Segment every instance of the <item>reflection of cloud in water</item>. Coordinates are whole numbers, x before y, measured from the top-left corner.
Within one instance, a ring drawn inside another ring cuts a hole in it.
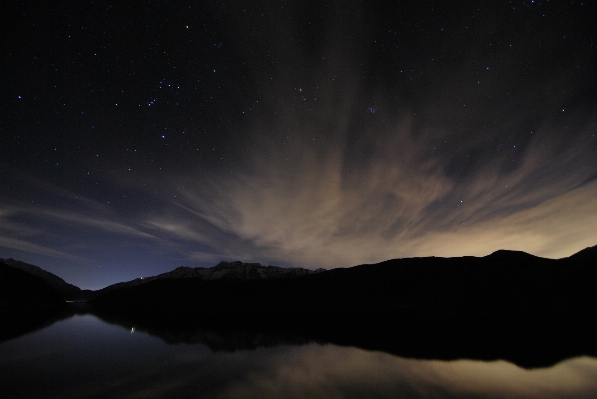
[[[332,345],[309,345],[300,348],[294,347],[285,352],[274,353],[268,359],[266,368],[251,372],[221,392],[221,397],[250,398],[302,398],[306,397],[317,398],[404,397],[442,398],[455,397],[513,397],[527,398],[548,397],[571,398],[594,397],[597,393],[597,360],[585,357],[568,360],[550,368],[526,370],[504,361],[487,362],[463,360],[447,362],[405,359],[379,352],[370,352],[354,348],[345,348]]]

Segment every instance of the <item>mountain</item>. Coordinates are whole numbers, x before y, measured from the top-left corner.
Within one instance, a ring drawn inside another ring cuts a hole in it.
[[[300,268],[286,268],[274,266],[264,266],[258,263],[244,263],[239,261],[231,262],[221,262],[212,268],[193,268],[181,266],[171,271],[155,276],[144,278],[138,278],[134,280],[114,284],[96,291],[82,290],[78,287],[66,282],[61,278],[37,266],[10,258],[5,260],[0,258],[0,261],[12,267],[26,272],[32,275],[39,277],[49,284],[54,290],[60,293],[65,300],[78,302],[90,300],[109,291],[144,284],[154,280],[163,279],[197,278],[202,280],[235,279],[248,280],[293,278],[322,272],[326,269],[311,270]]]
[[[199,267],[195,268],[180,266],[172,271],[160,274],[156,276],[140,278],[126,282],[117,283],[109,286],[97,291],[97,296],[113,290],[145,284],[155,280],[172,279],[193,278],[206,281],[213,280],[248,280],[279,279],[294,278],[323,272],[326,269],[320,269],[312,270],[300,268],[286,268],[275,266],[264,266],[259,263],[227,262],[222,261],[214,267],[206,268]]]
[[[0,309],[29,309],[33,308],[61,306],[65,303],[60,294],[49,284],[41,278],[14,267],[0,260]]]
[[[140,301],[143,294],[164,289],[178,290],[177,294],[164,298],[165,303],[172,303],[177,296],[190,286],[217,287],[222,293],[214,292],[206,301],[211,302],[222,296],[233,298],[239,295],[226,292],[231,287],[258,287],[265,290],[283,291],[277,302],[284,303],[283,298],[305,304],[334,303],[341,307],[363,303],[375,303],[385,308],[389,306],[462,307],[512,306],[517,307],[557,306],[558,303],[575,301],[578,306],[592,305],[588,300],[593,294],[597,276],[597,246],[583,250],[570,257],[557,260],[542,258],[519,251],[500,250],[484,257],[462,257],[446,258],[434,257],[394,259],[375,264],[328,270],[287,269],[273,266],[263,266],[257,263],[223,262],[212,268],[196,268],[180,267],[172,271],[155,276],[112,285],[101,290],[97,302],[109,302],[111,297],[120,297],[119,301]],[[243,303],[250,303],[254,299],[250,295]]]
[[[518,251],[506,250],[501,249],[494,252],[482,258],[489,259],[493,261],[507,262],[511,261],[520,262],[525,261],[530,262],[535,261],[540,258],[522,251]]]
[[[65,309],[67,305],[60,293],[56,291],[45,281],[39,277],[13,267],[0,260],[0,342],[8,340],[51,324]]]
[[[39,267],[10,258],[8,259],[0,259],[0,261],[14,268],[21,270],[30,274],[41,278],[55,290],[60,293],[65,300],[73,300],[81,295],[81,290],[80,288],[66,282],[61,278]]]
[[[597,322],[593,316],[597,307],[597,258],[592,251],[557,260],[541,258],[517,251],[499,251],[484,257],[440,258],[436,257],[396,259],[374,264],[307,274],[299,278],[253,279],[156,278],[144,284],[116,288],[105,292],[90,302],[91,309],[103,318],[127,320],[150,331],[159,331],[167,326],[168,334],[185,333],[199,329],[257,331],[284,334],[296,334],[315,340],[384,351],[408,357],[450,359],[466,357],[477,359],[510,359],[518,364],[532,367],[549,364],[567,357],[590,354],[597,355]],[[177,269],[170,274],[185,276],[192,271],[185,269]]]
[[[545,259],[522,252],[501,250],[483,257],[470,256],[451,258],[428,257],[399,259],[342,269],[322,270],[288,269],[251,263],[223,262],[212,268],[195,268],[181,267],[160,275],[117,284],[88,293],[95,297],[83,308],[102,318],[150,332],[170,342],[181,340],[204,342],[207,331],[234,332],[231,337],[250,337],[264,332],[269,337],[297,337],[301,340],[357,346],[365,349],[380,350],[406,357],[437,359],[506,359],[524,367],[544,367],[569,357],[585,355],[597,356],[597,321],[594,316],[597,306],[597,247],[590,247],[564,259]],[[49,285],[45,280],[3,264],[0,274],[0,295],[4,312],[0,311],[0,330],[4,337],[14,337],[17,331],[30,331],[50,322],[48,318],[30,316],[39,304],[36,294],[47,293]],[[6,313],[14,317],[7,322]],[[66,317],[61,312],[54,317]]]
[[[582,250],[577,253],[572,255],[568,258],[566,259],[576,260],[580,260],[597,262],[597,245],[595,246],[586,248]]]
[[[170,272],[159,275],[163,278],[177,278],[196,277],[205,280],[230,279],[241,279],[250,280],[267,279],[292,278],[319,273],[326,270],[322,269],[311,270],[300,268],[286,268],[274,266],[263,266],[259,263],[245,263],[238,261],[233,262],[221,262],[217,265],[211,268],[191,268],[182,266]]]

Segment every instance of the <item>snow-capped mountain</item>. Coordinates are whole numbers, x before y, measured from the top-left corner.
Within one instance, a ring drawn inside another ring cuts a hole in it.
[[[259,263],[244,263],[240,261],[228,262],[223,261],[213,267],[209,268],[196,267],[196,268],[181,266],[172,271],[160,274],[156,276],[138,278],[131,281],[114,284],[104,288],[99,291],[107,291],[115,289],[134,286],[161,279],[197,278],[203,280],[217,280],[224,279],[228,280],[232,279],[243,280],[280,279],[295,278],[323,272],[322,268],[313,270],[301,268],[286,268],[275,266],[264,266]]]

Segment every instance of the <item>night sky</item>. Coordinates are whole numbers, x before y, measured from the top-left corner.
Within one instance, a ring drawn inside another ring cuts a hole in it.
[[[359,2],[312,1],[222,2],[153,1],[8,3],[1,6],[0,155],[0,256],[35,264],[80,287],[96,289],[112,283],[165,272],[181,265],[210,267],[223,260],[313,268],[344,267],[402,257],[486,255],[502,247],[557,259],[597,243],[597,35],[592,32],[597,14],[593,2],[548,0]]]

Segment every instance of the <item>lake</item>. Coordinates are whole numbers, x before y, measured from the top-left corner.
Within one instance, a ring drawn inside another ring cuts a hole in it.
[[[360,398],[365,397],[388,398],[505,398],[593,398],[597,397],[597,358],[584,356],[567,359],[549,367],[526,369],[505,361],[452,360],[447,361],[404,358],[378,351],[369,351],[353,347],[297,340],[291,341],[257,335],[202,333],[195,344],[182,343],[172,344],[134,328],[107,323],[90,314],[79,314],[42,329],[0,344],[0,398],[182,398]]]

